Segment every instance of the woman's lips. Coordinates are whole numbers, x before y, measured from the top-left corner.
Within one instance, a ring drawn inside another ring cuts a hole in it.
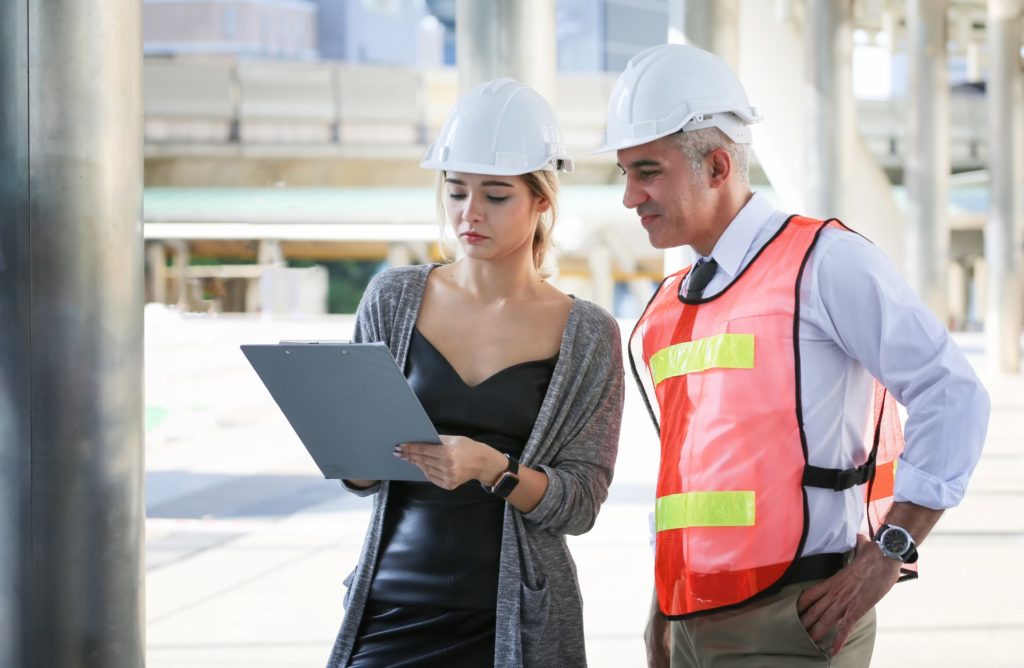
[[[488,237],[472,232],[467,232],[462,234],[463,238],[465,238],[468,243],[478,243],[487,239]]]

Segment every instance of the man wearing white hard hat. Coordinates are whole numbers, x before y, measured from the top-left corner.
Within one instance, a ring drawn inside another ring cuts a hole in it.
[[[586,663],[580,588],[565,536],[585,533],[593,526],[612,477],[622,412],[624,385],[619,328],[613,317],[595,304],[566,295],[548,282],[545,262],[557,217],[558,171],[572,170],[555,115],[549,104],[534,90],[508,78],[481,83],[461,96],[420,166],[437,171],[444,219],[464,252],[456,262],[389,269],[373,278],[356,313],[355,340],[387,344],[439,434],[442,444],[402,443],[394,454],[420,468],[428,482],[346,480],[353,493],[374,496],[374,506],[359,563],[348,582],[346,613],[328,664],[332,668],[474,666],[582,668]]]
[[[624,206],[635,211],[654,248],[690,245],[700,257],[695,265],[665,278],[637,324],[630,341],[630,361],[662,443],[655,509],[655,593],[646,638],[650,665],[681,666],[867,666],[875,635],[874,606],[898,580],[916,577],[918,548],[945,509],[958,504],[981,452],[990,407],[987,394],[946,331],[877,248],[837,220],[817,220],[776,210],[763,196],[752,193],[746,170],[751,125],[761,119],[735,75],[719,57],[691,46],[664,45],[637,54],[619,77],[609,103],[605,151],[614,151],[625,178]],[[895,401],[907,407],[905,447]]]

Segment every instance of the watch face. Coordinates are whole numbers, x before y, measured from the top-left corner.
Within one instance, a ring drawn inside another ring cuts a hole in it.
[[[507,498],[518,484],[519,479],[516,474],[506,471],[501,476],[492,489],[492,493],[502,498]]]
[[[889,527],[880,537],[880,543],[885,550],[897,555],[902,555],[910,548],[910,539],[908,535],[905,531],[895,527]]]

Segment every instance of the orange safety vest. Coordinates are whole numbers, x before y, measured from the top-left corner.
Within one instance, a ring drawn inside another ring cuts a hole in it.
[[[677,618],[742,604],[787,582],[810,578],[797,575],[801,562],[823,556],[842,566],[840,554],[800,558],[807,535],[808,513],[805,486],[825,487],[840,491],[864,483],[870,534],[879,526],[892,501],[895,461],[902,450],[903,440],[894,399],[876,383],[874,415],[864,429],[871,454],[863,465],[849,471],[809,466],[800,395],[800,359],[798,343],[800,284],[806,262],[821,231],[827,227],[847,230],[840,222],[791,217],[731,284],[714,297],[687,301],[679,292],[689,267],[664,279],[630,337],[630,363],[662,442],[656,504],[656,589],[662,614]],[[642,358],[646,374],[637,373],[636,357]]]

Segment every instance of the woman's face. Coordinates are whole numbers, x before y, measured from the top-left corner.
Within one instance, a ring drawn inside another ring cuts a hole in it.
[[[445,175],[444,205],[448,221],[456,235],[463,250],[468,257],[480,260],[496,260],[522,253],[532,256],[533,238],[539,214],[548,208],[546,201],[533,194],[521,176],[492,176],[449,171]]]

